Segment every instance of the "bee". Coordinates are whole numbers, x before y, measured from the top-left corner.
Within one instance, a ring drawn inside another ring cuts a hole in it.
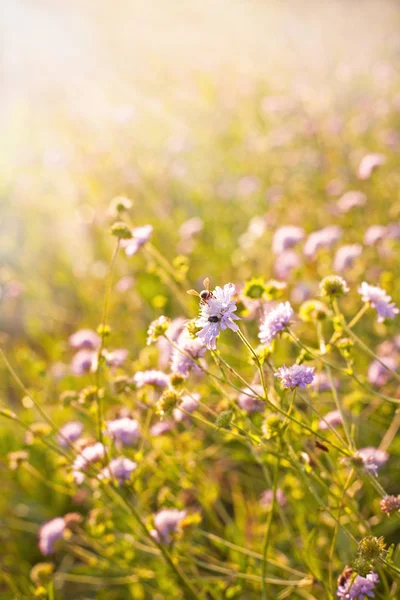
[[[200,302],[204,304],[207,304],[209,299],[214,297],[213,293],[210,290],[210,282],[209,278],[207,278],[203,281],[204,289],[199,293],[193,289],[188,290],[187,293],[190,295],[196,296],[200,298]],[[211,322],[215,322],[217,321],[213,321]]]
[[[208,322],[212,323],[216,323],[220,320],[218,316],[211,316],[209,317],[208,318]]]
[[[341,586],[345,585],[349,578],[352,574],[353,573],[353,569],[348,566],[347,565],[339,576],[337,580],[337,586]]]

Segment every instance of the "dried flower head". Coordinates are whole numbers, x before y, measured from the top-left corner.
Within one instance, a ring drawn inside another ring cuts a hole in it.
[[[342,277],[336,275],[332,275],[324,278],[320,283],[320,290],[321,296],[331,298],[340,297],[347,293],[349,289],[346,282]]]

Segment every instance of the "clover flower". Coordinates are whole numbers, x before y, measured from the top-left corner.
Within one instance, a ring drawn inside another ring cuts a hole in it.
[[[358,290],[364,302],[368,302],[376,311],[378,315],[377,322],[383,322],[386,318],[392,319],[399,313],[399,309],[392,300],[392,298],[381,288],[369,284],[363,281]]]
[[[63,448],[68,447],[68,442],[72,443],[78,439],[81,435],[83,430],[83,424],[78,421],[70,421],[64,425],[60,428],[59,433],[57,437],[57,443]]]
[[[320,248],[326,247],[330,247],[336,243],[342,236],[342,229],[338,226],[332,225],[323,228],[310,234],[305,242],[303,250],[305,255],[310,258],[314,256]]]
[[[110,461],[109,465],[102,469],[101,473],[99,475],[99,479],[108,479],[113,478],[117,480],[119,484],[121,484],[129,480],[132,473],[137,467],[137,464],[126,457],[121,456]]]
[[[145,371],[140,371],[136,372],[133,378],[133,381],[138,389],[146,385],[151,385],[155,387],[163,388],[169,386],[169,377],[164,372],[157,370],[149,370]]]
[[[128,417],[123,417],[118,419],[107,421],[107,431],[110,436],[116,440],[120,441],[123,444],[129,446],[133,445],[138,439],[140,434],[139,425],[137,421]]]
[[[287,328],[294,313],[294,312],[289,302],[280,303],[270,311],[266,313],[260,325],[260,329],[258,337],[263,344],[269,345],[278,334]]]
[[[343,600],[365,600],[365,596],[372,598],[376,597],[374,593],[375,586],[379,581],[379,576],[375,573],[372,572],[363,577],[357,574],[355,578],[351,572],[338,587],[337,592],[337,597]]]
[[[265,403],[258,398],[255,397],[253,392],[248,388],[243,388],[242,392],[238,395],[238,403],[240,407],[248,413],[261,412],[265,409]],[[252,389],[256,392],[261,396],[265,394],[262,386],[258,384],[252,385]]]
[[[96,350],[100,345],[100,336],[94,331],[90,329],[82,329],[72,334],[69,338],[69,343],[71,347],[77,350],[84,349],[89,349]]]
[[[163,509],[154,515],[154,521],[155,529],[151,530],[150,534],[160,543],[170,543],[171,539],[171,534],[177,531],[182,520],[186,517],[187,513],[183,510],[181,511],[177,509]]]
[[[277,255],[292,247],[301,241],[304,237],[304,231],[302,228],[295,226],[282,226],[275,232],[272,243],[272,252]]]
[[[201,328],[197,335],[208,349],[216,350],[216,339],[220,332],[228,328],[235,332],[239,329],[237,325],[234,321],[240,318],[233,313],[237,310],[236,303],[232,299],[235,293],[236,289],[234,284],[228,283],[222,288],[218,285],[213,292],[211,297],[205,302],[201,304],[199,317],[196,321],[196,325]]]
[[[66,528],[66,524],[64,518],[60,517],[57,517],[45,523],[40,527],[38,535],[39,539],[39,548],[42,555],[46,556],[52,554],[54,551],[54,546],[57,541],[63,538],[64,532]]]
[[[197,364],[191,359],[200,358],[204,355],[206,348],[202,339],[198,338],[192,339],[187,330],[185,329],[178,338],[177,345],[182,351],[177,348],[173,349],[171,361],[171,372],[179,374],[186,378],[191,370],[200,370]]]
[[[297,387],[305,388],[312,383],[314,376],[315,367],[308,367],[304,365],[299,365],[295,364],[289,367],[285,366],[278,369],[274,376],[280,379],[284,388],[288,388],[293,389]]]
[[[126,256],[134,256],[139,250],[150,238],[153,232],[153,228],[152,225],[143,225],[145,226],[138,227],[132,230],[132,237],[129,239],[121,241],[121,245],[125,250]]]

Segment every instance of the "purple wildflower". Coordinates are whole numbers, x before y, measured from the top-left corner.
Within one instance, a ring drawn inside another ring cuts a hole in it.
[[[143,225],[145,226],[138,227],[132,230],[132,237],[129,239],[121,241],[121,246],[125,248],[125,252],[127,256],[134,256],[139,250],[150,238],[153,232],[153,227],[150,225]]]
[[[274,376],[280,379],[284,387],[287,388],[293,389],[297,387],[305,388],[312,383],[314,376],[315,367],[308,367],[304,365],[299,365],[295,364],[289,367],[284,366],[278,369]]]
[[[94,331],[90,329],[82,329],[72,334],[69,338],[69,343],[72,348],[77,349],[89,349],[96,350],[100,345],[100,336]]]
[[[301,261],[300,256],[293,250],[286,250],[279,255],[276,259],[274,263],[274,270],[275,276],[281,279],[286,280],[290,275],[292,270],[301,265]]]
[[[327,430],[331,427],[335,428],[343,423],[341,414],[339,410],[335,410],[328,413],[319,421],[318,426],[319,430]]]
[[[185,413],[191,413],[195,411],[199,406],[200,394],[194,393],[190,396],[188,395],[184,395],[178,407],[173,410],[173,416],[176,422],[181,422],[190,417]]]
[[[180,511],[176,509],[163,509],[154,516],[154,521],[155,529],[151,531],[151,535],[161,543],[170,543],[170,534],[175,533],[178,529],[181,522],[186,516],[186,511]]]
[[[376,153],[371,153],[364,156],[359,165],[357,175],[360,180],[365,180],[369,179],[373,171],[378,167],[382,165],[387,161],[384,155]]]
[[[105,449],[103,444],[99,442],[90,445],[85,447],[78,456],[74,460],[72,468],[72,472],[75,482],[79,485],[83,483],[85,475],[84,472],[87,467],[91,464],[96,462],[102,459],[105,455]]]
[[[275,232],[272,243],[272,252],[277,255],[294,246],[301,241],[304,237],[304,231],[302,228],[294,226],[282,226]]]
[[[384,290],[376,286],[370,285],[363,281],[358,290],[364,302],[369,302],[376,311],[378,315],[378,322],[383,322],[386,318],[393,319],[399,312],[399,311],[392,299]]]
[[[159,421],[152,426],[150,430],[150,435],[153,437],[158,437],[167,433],[172,430],[172,424],[168,421]]]
[[[269,345],[278,333],[283,331],[287,328],[294,313],[294,312],[289,302],[280,303],[270,311],[266,313],[260,325],[260,331],[258,336],[262,344]]]
[[[164,372],[157,370],[148,370],[146,371],[140,371],[136,372],[133,378],[133,382],[136,384],[137,388],[141,388],[145,385],[151,385],[157,387],[164,388],[168,386],[169,382],[169,377]]]
[[[348,191],[338,200],[337,205],[338,208],[341,213],[347,213],[352,209],[356,207],[360,207],[365,205],[366,201],[366,196],[363,192],[354,190],[355,191]]]
[[[351,267],[355,259],[361,255],[362,250],[362,246],[359,244],[351,244],[340,247],[337,251],[335,255],[333,264],[334,270],[340,273]]]
[[[171,370],[173,373],[177,373],[185,377],[187,377],[192,369],[199,370],[198,365],[189,357],[198,358],[203,356],[206,350],[206,348],[203,342],[200,338],[192,339],[186,330],[184,330],[178,338],[177,344],[182,350],[182,352],[175,347],[172,353],[171,366]]]
[[[388,232],[387,227],[380,225],[374,225],[369,227],[366,231],[364,237],[364,241],[363,239],[365,245],[372,246],[377,244],[383,240],[386,236]]]
[[[167,368],[174,350],[173,346],[170,343],[165,337],[159,337],[156,342],[157,347],[159,352],[159,368]],[[171,321],[169,328],[167,330],[166,334],[171,341],[176,343],[185,326],[186,320],[180,317]]]
[[[77,352],[73,357],[71,361],[71,370],[74,375],[80,376],[95,370],[97,362],[97,353],[92,350],[82,349]]]
[[[240,407],[248,413],[261,412],[265,409],[265,403],[258,398],[255,397],[252,391],[248,388],[243,388],[242,392],[238,395],[238,403]],[[252,385],[252,389],[256,392],[261,396],[264,396],[264,391],[261,385],[257,384]]]
[[[273,489],[266,489],[262,494],[260,498],[260,505],[264,508],[268,508],[271,506],[273,499]],[[277,488],[276,493],[276,502],[282,507],[287,504],[287,498],[285,494],[281,488]]]
[[[366,447],[360,449],[356,452],[355,456],[361,459],[366,469],[376,476],[378,472],[379,468],[385,465],[389,458],[389,454],[387,452],[374,447]]]
[[[123,456],[121,456],[110,461],[109,465],[102,470],[99,476],[100,479],[109,478],[113,478],[117,480],[119,484],[121,484],[129,480],[132,473],[137,467],[138,464]]]
[[[380,387],[384,385],[389,381],[392,376],[389,370],[376,360],[374,360],[370,363],[367,376],[369,383]],[[386,356],[380,360],[389,368],[393,370],[397,368],[398,364],[398,360],[396,356],[390,355],[392,356]]]
[[[309,257],[313,257],[317,252],[320,248],[333,246],[342,236],[342,230],[339,226],[331,225],[311,233],[308,237],[305,243],[304,248],[304,252],[305,256]]]
[[[127,349],[123,348],[120,348],[115,350],[111,351],[104,350],[104,356],[106,360],[107,365],[114,367],[119,367],[123,365],[127,358],[129,353]]]
[[[78,439],[81,435],[83,430],[83,424],[78,421],[70,421],[60,428],[59,433],[57,437],[57,441],[60,446],[64,448],[68,447],[68,442],[72,443]]]
[[[107,421],[107,431],[112,438],[119,441],[123,444],[129,446],[134,444],[138,440],[140,433],[139,429],[139,425],[137,421],[128,417],[123,417],[118,419],[110,421]]]
[[[314,379],[312,384],[312,388],[319,392],[327,391],[331,389],[331,385],[330,380],[326,372],[319,372],[315,374]],[[337,378],[334,378],[333,384],[337,390],[339,386],[339,382]]]
[[[64,518],[60,517],[57,517],[45,523],[40,527],[38,536],[39,538],[39,548],[42,555],[46,556],[52,554],[54,551],[54,546],[57,541],[63,538],[63,535],[66,528],[66,524]]]
[[[376,597],[374,593],[375,586],[379,581],[379,576],[375,573],[371,572],[365,577],[358,575],[354,578],[350,575],[345,582],[340,584],[337,590],[337,597],[343,600],[364,600],[366,596],[372,598]]]
[[[240,318],[233,313],[237,310],[236,303],[232,299],[235,293],[236,289],[234,284],[228,283],[222,288],[218,285],[213,292],[213,296],[200,305],[200,315],[195,324],[202,329],[197,335],[202,341],[208,349],[216,350],[216,339],[220,332],[228,328],[235,332],[239,329],[237,325],[234,321]]]

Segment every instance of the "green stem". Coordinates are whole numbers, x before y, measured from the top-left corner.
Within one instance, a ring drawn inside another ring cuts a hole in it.
[[[267,561],[268,549],[270,541],[271,528],[275,506],[279,472],[280,460],[278,459],[276,463],[274,471],[273,484],[272,492],[273,492],[272,502],[268,516],[267,526],[265,534],[263,550],[263,558],[261,575],[262,579],[262,586],[263,600],[268,600],[267,587],[266,577],[267,567]]]

